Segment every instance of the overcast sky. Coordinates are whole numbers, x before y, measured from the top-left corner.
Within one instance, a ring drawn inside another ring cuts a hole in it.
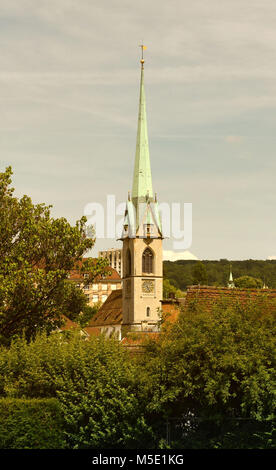
[[[149,139],[154,190],[160,202],[193,202],[193,242],[189,250],[200,259],[264,259],[276,255],[275,181],[276,105],[276,0],[151,0],[134,2],[121,0],[0,0],[0,172],[8,165],[13,166],[16,195],[29,194],[35,202],[54,204],[53,216],[65,216],[72,224],[83,215],[84,207],[88,202],[105,202],[107,194],[114,194],[118,203],[124,201],[131,186],[135,151],[140,70],[138,45],[143,41],[147,45],[145,75]],[[100,249],[121,245],[112,240],[98,240],[94,254]],[[168,239],[163,245],[168,250],[172,248],[172,242]]]

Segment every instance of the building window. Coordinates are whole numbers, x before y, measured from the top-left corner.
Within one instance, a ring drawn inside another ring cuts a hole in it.
[[[99,300],[99,296],[97,295],[93,295],[93,299],[92,297],[93,303],[97,303]]]
[[[142,258],[142,272],[145,273],[153,273],[153,253],[151,249],[150,248],[146,248],[143,253]]]
[[[131,274],[131,253],[129,248],[128,247],[126,254],[126,276],[130,276]]]
[[[92,287],[93,290],[96,291],[98,290],[98,284],[93,284]]]
[[[101,284],[102,290],[107,290],[107,284]]]
[[[116,290],[117,286],[116,284],[111,284],[111,290]]]
[[[102,300],[101,298],[102,302],[105,302],[108,296],[106,295],[102,295]]]
[[[86,285],[84,285],[83,289],[85,290],[89,290],[90,289],[90,285],[88,284]]]
[[[147,307],[146,312],[146,316],[149,317],[150,317],[150,307]]]
[[[85,279],[89,278],[89,273],[84,273],[84,277]]]

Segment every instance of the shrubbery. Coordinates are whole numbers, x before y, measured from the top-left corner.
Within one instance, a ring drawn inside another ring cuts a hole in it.
[[[32,342],[28,344],[25,339],[20,338],[12,342],[9,350],[3,347],[0,353],[0,377],[1,395],[8,397],[58,397],[64,419],[67,446],[75,448],[128,448],[146,445],[147,440],[151,435],[150,427],[145,423],[143,412],[144,403],[143,399],[137,395],[138,383],[135,362],[131,360],[126,350],[115,340],[106,340],[102,337],[84,341],[78,333],[73,333],[68,336],[54,334],[50,336],[40,335]]]
[[[59,333],[37,335],[36,339],[29,343],[23,338],[14,339],[9,348],[0,348],[0,395],[6,399],[57,398],[63,422],[62,427],[66,448],[159,448],[166,445],[167,423],[171,426],[171,447],[182,448],[224,448],[266,448],[275,446],[273,419],[275,411],[275,305],[263,299],[257,302],[246,302],[230,306],[223,299],[212,308],[194,301],[189,309],[181,313],[176,323],[165,326],[159,340],[148,341],[144,346],[144,354],[132,355],[117,340],[100,337],[86,341],[76,332],[64,335]],[[12,446],[20,445],[20,439],[9,437],[7,432],[7,441]],[[44,431],[49,428],[37,414],[37,426],[44,425]],[[30,440],[30,446],[37,445],[35,440]],[[25,445],[23,426],[20,430]],[[23,422],[25,414],[24,406],[21,414]]]
[[[25,399],[3,398],[0,401],[0,448],[5,449],[15,448],[20,449],[52,449],[63,448],[65,443],[64,438],[64,426],[63,419],[59,403],[56,399]]]

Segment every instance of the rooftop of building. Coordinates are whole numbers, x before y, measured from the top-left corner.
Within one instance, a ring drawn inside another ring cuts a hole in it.
[[[245,301],[252,300],[257,301],[264,298],[268,298],[270,300],[276,301],[276,289],[251,289],[231,288],[227,287],[205,286],[196,285],[194,286],[190,286],[187,288],[187,292],[184,306],[187,306],[191,304],[191,302],[198,301],[210,306],[222,299],[229,304],[233,303],[237,301]]]
[[[260,299],[267,298],[272,301],[276,308],[276,289],[244,289],[196,285],[188,287],[186,297],[180,298],[163,299],[162,302],[163,321],[172,323],[176,321],[180,312],[184,308],[189,307],[192,303],[196,301],[209,308],[223,299],[229,305],[233,304],[237,301],[242,301],[252,300],[257,301]],[[122,301],[122,288],[112,292],[105,302],[104,302],[95,316],[91,320],[88,326],[85,330],[89,334],[100,334],[100,328],[122,324],[123,320]],[[124,345],[134,346],[140,344],[148,337],[159,337],[157,332],[144,331],[130,334],[121,340]]]
[[[84,279],[85,269],[85,261],[90,260],[95,260],[96,263],[96,258],[83,258],[83,260],[81,261],[76,262],[76,266],[75,269],[71,270],[69,276],[69,280],[81,281]],[[119,274],[116,269],[112,268],[111,266],[107,266],[104,270],[104,274],[100,276],[94,277],[93,282],[109,281],[120,282],[121,278]]]
[[[112,292],[107,298],[98,311],[91,319],[87,328],[116,325],[121,324],[123,319],[122,306],[122,289],[118,289]]]

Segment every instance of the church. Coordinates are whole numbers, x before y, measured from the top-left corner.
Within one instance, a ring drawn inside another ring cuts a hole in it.
[[[235,288],[231,265],[230,270],[228,287],[220,287],[200,285],[188,286],[185,298],[179,299],[163,299],[163,251],[162,246],[163,240],[161,219],[156,195],[153,190],[148,140],[144,80],[144,72],[143,45],[142,50],[138,124],[132,190],[128,195],[123,226],[122,234],[120,239],[123,245],[120,257],[120,266],[122,270],[122,288],[112,291],[85,329],[86,336],[104,334],[108,337],[114,336],[127,346],[135,348],[145,334],[156,338],[160,332],[161,318],[162,313],[166,321],[173,322],[178,318],[179,312],[189,308],[195,301],[210,309],[223,298],[227,305],[250,300],[256,302],[264,297],[273,303],[276,297],[276,290],[260,289],[241,289]]]
[[[133,178],[132,185],[132,192],[128,194],[122,234],[121,239],[123,245],[122,252],[122,289],[112,292],[86,329],[89,334],[95,334],[104,333],[109,337],[115,334],[120,340],[126,336],[128,332],[155,332],[159,331],[161,304],[163,293],[163,271],[162,228],[156,193],[154,195],[153,190],[147,128],[146,103],[144,81],[144,66],[143,49],[146,47],[142,46],[140,89],[137,136]]]

